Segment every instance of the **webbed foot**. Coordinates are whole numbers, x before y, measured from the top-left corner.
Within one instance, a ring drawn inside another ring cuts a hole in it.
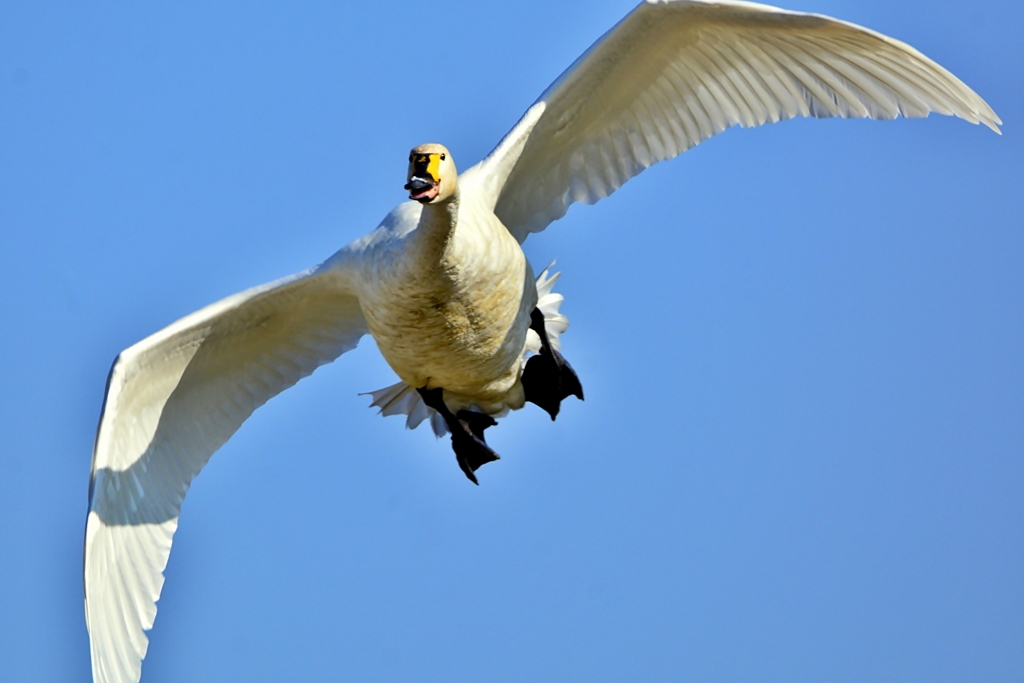
[[[541,342],[541,352],[529,359],[521,377],[526,399],[544,409],[554,421],[559,411],[561,401],[571,395],[583,400],[583,389],[578,377],[570,365],[560,353],[551,346],[545,327],[543,313],[536,307],[531,314],[531,328],[539,335]]]
[[[486,414],[463,410],[453,415],[443,400],[443,389],[429,389],[421,388],[417,390],[427,405],[437,411],[444,419],[452,436],[452,446],[461,470],[475,484],[479,484],[475,472],[480,467],[501,457],[485,443],[484,433],[486,429],[497,424],[493,417]]]

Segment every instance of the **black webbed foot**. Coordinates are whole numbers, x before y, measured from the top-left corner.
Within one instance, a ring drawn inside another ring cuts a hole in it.
[[[484,433],[486,429],[497,424],[491,416],[471,411],[463,410],[453,415],[443,400],[443,390],[439,388],[428,390],[421,387],[418,391],[426,404],[437,411],[444,419],[452,436],[452,445],[460,468],[473,484],[479,484],[474,472],[481,466],[499,459],[499,455],[485,443]]]
[[[491,416],[481,413],[465,410],[461,410],[455,416],[472,435],[482,441],[484,440],[484,431],[488,428],[497,425],[497,421]]]
[[[457,413],[456,418],[460,428],[452,429],[452,444],[459,466],[469,479],[475,484],[479,483],[474,473],[480,467],[501,457],[486,444],[483,431],[488,427],[496,425],[496,421],[488,415],[462,410]]]
[[[524,389],[526,400],[537,405],[546,411],[554,421],[559,411],[561,401],[571,395],[583,400],[583,391],[580,381],[571,366],[559,352],[552,348],[546,332],[543,313],[536,307],[531,314],[531,328],[539,335],[541,342],[541,352],[528,360],[521,379]]]

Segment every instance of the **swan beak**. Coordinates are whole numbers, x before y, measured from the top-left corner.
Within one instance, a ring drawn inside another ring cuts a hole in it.
[[[426,178],[419,176],[413,176],[403,188],[411,192],[408,198],[425,203],[430,201],[438,196],[439,190],[439,183],[431,178]]]

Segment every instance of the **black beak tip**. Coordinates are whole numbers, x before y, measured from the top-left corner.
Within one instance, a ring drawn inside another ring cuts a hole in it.
[[[412,192],[419,193],[426,191],[435,185],[435,183],[419,177],[414,176],[404,187],[404,189]]]

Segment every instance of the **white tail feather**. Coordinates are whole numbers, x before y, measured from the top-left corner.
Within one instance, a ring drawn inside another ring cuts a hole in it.
[[[381,416],[407,415],[406,425],[407,429],[415,429],[425,420],[429,418],[434,432],[437,437],[444,436],[448,431],[443,419],[437,411],[427,406],[417,391],[402,381],[385,388],[360,395],[371,395],[373,399],[369,407],[379,407]]]

